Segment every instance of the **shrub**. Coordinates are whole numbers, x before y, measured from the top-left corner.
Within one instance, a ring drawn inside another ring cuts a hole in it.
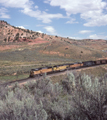
[[[82,74],[76,75],[75,75],[71,73],[67,75],[67,78],[58,83],[53,84],[51,80],[45,75],[42,79],[39,79],[34,82],[30,82],[25,85],[21,87],[17,84],[15,84],[12,88],[4,87],[6,88],[0,87],[0,120],[106,120],[107,118],[107,75],[99,79],[97,78],[93,78],[87,75],[80,75]]]
[[[99,81],[98,77],[97,79],[96,77],[93,81],[88,75],[83,75],[79,77],[78,82],[77,84],[76,82],[76,86],[74,90],[72,95],[72,99],[75,104],[74,105],[74,109],[75,113],[78,117],[79,119],[96,120],[102,120],[107,119],[107,117],[104,111],[104,107],[105,109],[107,102],[106,104],[107,98],[107,79],[103,78],[102,81]],[[105,112],[107,110],[106,108]]]
[[[10,120],[35,120],[33,119],[38,120],[47,120],[47,114],[45,110],[44,110],[42,105],[40,104],[36,104],[34,97],[26,92],[25,90],[17,87],[17,88],[13,90],[15,91],[8,91],[7,95],[5,95],[6,97],[4,100],[0,100],[0,120],[7,120],[5,119]]]

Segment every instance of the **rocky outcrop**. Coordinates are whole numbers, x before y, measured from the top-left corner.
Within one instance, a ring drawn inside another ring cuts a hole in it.
[[[65,38],[57,36],[47,35],[43,33],[36,32],[28,29],[24,29],[12,26],[6,22],[4,21],[0,21],[0,41],[9,42],[33,42],[35,39],[40,38],[41,38],[48,41],[55,40],[64,41],[70,43],[71,43],[69,38]]]
[[[39,37],[44,38],[45,40],[45,35],[47,34],[32,31],[32,30],[18,28],[18,27],[11,26],[11,25],[4,21],[0,21],[0,40],[6,42],[24,42],[22,41],[26,42],[24,41],[29,42],[30,42],[34,40]]]
[[[66,38],[58,36],[47,35],[43,33],[36,32],[28,29],[24,29],[12,26],[6,22],[4,21],[0,21],[0,41],[7,42],[33,42],[39,38],[38,40],[43,39],[41,40],[50,41],[60,41],[65,42],[69,44],[80,45],[84,45],[91,44],[93,43],[94,45],[97,41],[97,45],[98,44],[102,45],[107,44],[107,41],[106,40],[98,39],[100,40],[87,39],[79,40],[71,39],[68,37]]]

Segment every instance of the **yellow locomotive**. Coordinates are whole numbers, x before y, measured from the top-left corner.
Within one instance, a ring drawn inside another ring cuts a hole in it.
[[[33,77],[37,75],[43,75],[45,73],[50,74],[48,73],[53,73],[63,71],[72,69],[79,68],[83,66],[83,63],[73,63],[75,64],[70,64],[58,65],[51,67],[47,67],[41,68],[31,69],[30,73],[30,77]]]
[[[66,64],[53,66],[41,68],[31,69],[30,73],[30,77],[33,77],[37,75],[43,75],[45,73],[50,74],[48,73],[53,73],[63,71],[72,69],[76,69],[84,67],[88,67],[97,65],[106,64],[107,64],[107,59],[102,59],[104,60],[89,61],[74,63],[68,64],[70,63]]]

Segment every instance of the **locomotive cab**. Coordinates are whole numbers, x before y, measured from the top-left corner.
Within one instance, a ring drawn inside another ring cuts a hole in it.
[[[29,78],[30,77],[34,77],[34,69],[31,69],[30,74]]]

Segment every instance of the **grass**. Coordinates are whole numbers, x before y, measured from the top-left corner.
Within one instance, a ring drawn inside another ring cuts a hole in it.
[[[4,76],[0,76],[0,84],[3,83],[17,80],[27,78],[29,77],[29,74],[24,74],[20,75],[10,75]]]
[[[16,74],[20,76],[22,75],[23,76],[19,78],[23,78],[24,73],[25,74],[29,74],[29,71],[34,68],[49,66],[50,66],[67,63],[72,63],[76,62],[89,60],[93,60],[104,57],[104,56],[107,57],[107,55],[106,53],[96,49],[89,49],[85,46],[91,46],[89,45],[79,45],[73,44],[63,41],[64,42],[58,41],[54,43],[53,44],[51,40],[49,43],[40,44],[36,44],[31,46],[28,46],[27,43],[2,43],[3,46],[8,45],[17,45],[20,47],[3,51],[0,52],[0,76],[2,79],[5,75],[6,77],[5,79],[9,80],[10,79],[9,76],[13,76],[14,73],[18,73]],[[99,73],[93,71],[91,73],[88,69],[86,73],[88,73],[100,74],[101,71],[103,72],[105,73],[106,71],[101,68],[101,69],[95,71],[100,71]],[[43,51],[47,52],[58,52],[60,53],[58,54],[44,54]],[[63,55],[65,56],[60,56],[59,54],[65,54]],[[70,56],[68,58],[66,55],[66,54]],[[4,79],[0,80],[3,81],[3,80]]]
[[[107,65],[100,65],[102,66],[93,67],[95,68],[90,68],[85,70],[81,70],[81,74],[85,73],[86,74],[92,76],[101,77],[99,76],[104,76],[107,72],[107,70],[103,67],[107,67]]]
[[[67,77],[67,74],[63,74],[65,75],[52,76],[51,79],[53,83],[56,83],[61,81]]]

